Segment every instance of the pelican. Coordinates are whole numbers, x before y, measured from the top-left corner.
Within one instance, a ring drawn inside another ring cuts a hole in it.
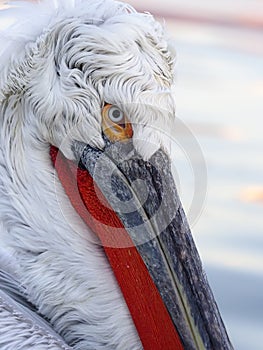
[[[1,243],[0,274],[0,349],[23,349],[128,350],[233,349],[202,267],[184,212],[180,203],[171,171],[169,133],[175,119],[174,82],[175,53],[162,26],[149,13],[137,13],[130,5],[112,0],[45,0],[41,2],[10,1],[0,13],[0,236]]]

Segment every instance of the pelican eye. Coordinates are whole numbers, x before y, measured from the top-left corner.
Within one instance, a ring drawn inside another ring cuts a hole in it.
[[[108,111],[108,116],[112,122],[116,123],[120,123],[124,118],[124,114],[119,108],[115,106],[111,106]]]
[[[132,127],[128,119],[123,111],[116,105],[106,104],[102,111],[102,129],[105,135],[111,142],[122,141],[126,140],[131,138],[133,134]]]

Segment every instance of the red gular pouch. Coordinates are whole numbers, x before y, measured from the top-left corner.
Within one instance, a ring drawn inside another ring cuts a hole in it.
[[[157,288],[152,279],[144,262],[124,226],[117,215],[112,209],[87,170],[80,169],[77,164],[65,158],[61,152],[52,145],[50,151],[51,158],[59,179],[72,205],[85,223],[98,236],[100,240],[130,312],[142,343],[144,350],[184,350],[180,338]]]

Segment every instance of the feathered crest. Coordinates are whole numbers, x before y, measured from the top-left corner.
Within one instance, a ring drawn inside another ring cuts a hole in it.
[[[11,1],[0,1],[0,73],[7,64],[11,57],[16,57],[20,53],[28,42],[35,41],[38,36],[51,24],[56,21],[69,17],[82,15],[86,12],[92,13],[96,16],[90,20],[103,18],[103,9],[107,8],[112,9],[113,0],[61,0]],[[131,12],[136,11],[129,6],[114,1],[116,12],[116,7],[123,11],[124,6],[126,11]]]

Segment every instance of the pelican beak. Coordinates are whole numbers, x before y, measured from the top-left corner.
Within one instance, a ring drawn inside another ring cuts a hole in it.
[[[176,188],[171,171],[170,157],[160,148],[148,161],[144,161],[135,150],[131,142],[111,144],[104,152],[78,142],[74,146],[74,152],[80,163],[90,174],[112,208],[120,219],[139,252],[180,336],[184,348],[188,350],[205,349],[233,349],[230,342],[213,296],[202,268],[201,262],[190,231]]]

